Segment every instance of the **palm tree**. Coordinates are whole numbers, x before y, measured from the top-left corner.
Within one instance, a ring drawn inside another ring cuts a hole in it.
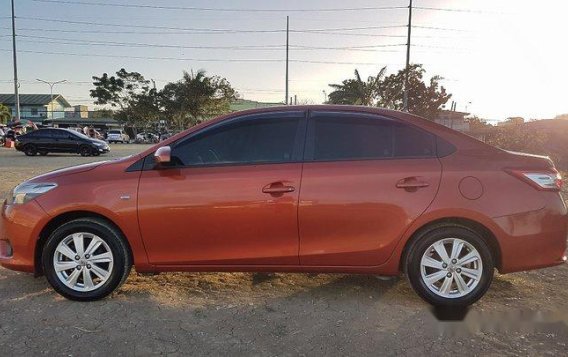
[[[7,124],[7,123],[11,118],[11,112],[10,108],[2,104],[0,104],[0,123],[3,124]]]
[[[380,94],[381,83],[387,67],[383,67],[376,76],[369,76],[366,82],[362,80],[357,68],[354,72],[355,78],[345,80],[340,84],[329,84],[335,90],[329,94],[328,101],[331,104],[346,104],[371,106],[375,105]]]

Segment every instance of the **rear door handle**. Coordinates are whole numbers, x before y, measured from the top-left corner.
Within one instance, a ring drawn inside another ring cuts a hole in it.
[[[397,188],[408,189],[415,189],[427,187],[429,186],[429,182],[422,181],[415,177],[408,177],[410,178],[405,178],[398,181],[396,185]]]
[[[263,193],[274,194],[279,194],[293,192],[295,191],[295,187],[286,185],[280,182],[276,182],[278,183],[274,183],[264,186],[262,190]]]

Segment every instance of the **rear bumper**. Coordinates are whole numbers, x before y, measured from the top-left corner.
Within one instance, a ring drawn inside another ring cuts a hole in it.
[[[30,201],[23,205],[7,205],[3,203],[1,208],[0,223],[0,266],[13,270],[33,273],[35,270],[35,250],[39,235],[40,228],[47,222],[49,216],[39,205],[36,201]]]
[[[505,273],[535,269],[558,265],[566,262],[566,254],[568,234],[568,218],[565,205],[561,199],[552,199],[545,208],[539,210],[498,217],[492,219],[502,231],[498,236],[501,253],[501,263],[500,272]]]

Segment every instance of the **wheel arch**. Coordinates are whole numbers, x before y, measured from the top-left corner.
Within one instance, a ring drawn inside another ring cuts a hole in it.
[[[480,235],[481,237],[489,247],[497,270],[501,270],[502,262],[501,248],[496,236],[491,230],[483,224],[473,219],[461,217],[448,217],[434,220],[424,224],[415,230],[405,244],[402,253],[399,267],[400,271],[405,271],[407,257],[410,248],[416,240],[429,231],[443,227],[452,226],[459,226],[470,230]]]
[[[128,253],[131,261],[133,261],[133,253],[129,242],[120,226],[111,219],[99,213],[81,210],[82,211],[71,211],[62,213],[54,217],[44,226],[40,232],[38,240],[35,247],[34,258],[34,275],[39,276],[43,275],[41,260],[43,249],[47,240],[51,234],[56,228],[65,223],[80,218],[95,218],[104,221],[109,224],[119,232],[122,239],[128,249]]]

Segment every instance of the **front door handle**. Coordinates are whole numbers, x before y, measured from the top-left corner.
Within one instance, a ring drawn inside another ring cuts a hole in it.
[[[294,192],[295,188],[292,186],[285,185],[281,182],[276,182],[278,183],[274,183],[264,186],[262,190],[263,193],[274,194],[281,194],[285,193]]]

